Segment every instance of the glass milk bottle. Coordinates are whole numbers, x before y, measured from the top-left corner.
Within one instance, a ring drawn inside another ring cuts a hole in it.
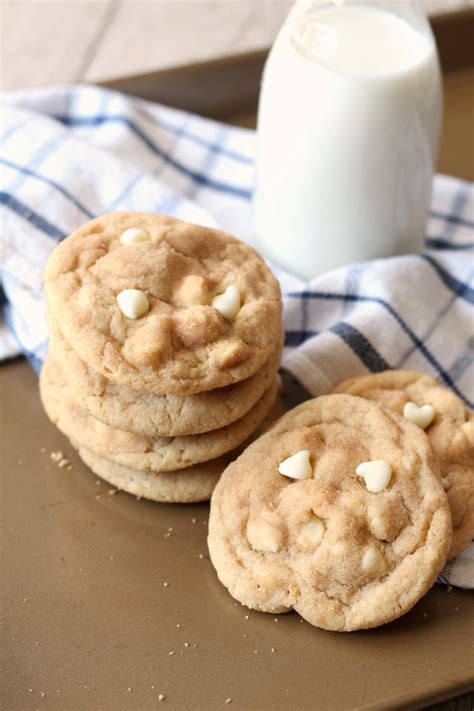
[[[268,258],[305,280],[336,267],[362,261],[419,251],[422,247],[441,122],[441,81],[435,42],[428,23],[417,3],[409,0],[370,2],[343,1],[329,2],[301,0],[294,5],[270,52],[264,71],[258,117],[257,181],[254,202],[256,232],[260,249]]]

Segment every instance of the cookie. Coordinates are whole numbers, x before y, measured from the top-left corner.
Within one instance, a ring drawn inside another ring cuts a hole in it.
[[[282,343],[280,343],[259,371],[249,378],[233,385],[188,396],[160,395],[153,393],[141,393],[113,382],[88,367],[69,345],[50,318],[49,320],[53,334],[50,340],[49,351],[53,359],[61,364],[76,404],[95,418],[114,428],[152,437],[201,434],[227,425],[241,418],[253,407],[275,380],[281,359]]]
[[[208,500],[222,472],[233,456],[229,453],[223,457],[174,472],[149,472],[140,471],[114,463],[94,453],[90,450],[75,444],[82,460],[92,471],[115,487],[131,494],[158,502],[171,503],[190,503]]]
[[[442,481],[446,491],[451,511],[453,524],[453,541],[447,559],[455,557],[467,546],[474,537],[474,414],[467,409],[459,398],[448,389],[440,385],[434,378],[420,373],[401,370],[394,370],[362,376],[347,380],[338,385],[334,392],[345,392],[372,400],[403,415],[418,423],[427,434],[436,457],[439,461]]]
[[[276,379],[252,409],[242,418],[227,426],[204,434],[185,436],[152,438],[112,428],[93,418],[76,405],[61,368],[48,357],[40,373],[40,391],[44,407],[49,417],[65,435],[80,445],[116,463],[139,470],[172,471],[184,468],[216,458],[235,448],[248,438],[264,421],[276,398],[278,388]]]
[[[60,329],[71,346],[88,365],[111,380],[136,390],[164,394],[189,395],[235,383],[255,375],[275,350],[281,338],[281,297],[278,283],[259,255],[250,247],[224,232],[182,222],[173,218],[148,213],[116,212],[90,221],[58,245],[49,258],[45,273],[45,290],[49,308]]]
[[[347,631],[373,627],[393,620],[408,611],[431,586],[444,565],[451,540],[451,520],[447,499],[438,475],[437,464],[427,439],[414,424],[370,401],[348,395],[329,395],[305,402],[282,417],[269,432],[250,445],[240,457],[226,468],[211,498],[208,541],[211,559],[219,578],[236,600],[253,609],[274,613],[296,609],[310,624],[330,630]]]

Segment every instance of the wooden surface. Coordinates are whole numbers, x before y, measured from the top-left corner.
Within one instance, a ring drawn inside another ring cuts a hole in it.
[[[72,81],[103,82],[121,77],[149,72],[202,60],[265,48],[270,45],[291,4],[291,0],[0,0],[1,44],[0,89],[18,89]],[[422,0],[428,14],[437,16],[474,6],[474,0]]]

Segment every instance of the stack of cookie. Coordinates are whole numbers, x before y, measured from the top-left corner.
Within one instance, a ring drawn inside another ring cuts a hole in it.
[[[277,395],[277,374],[282,350],[281,299],[278,283],[255,250],[223,232],[148,213],[117,212],[90,221],[63,242],[52,252],[44,276],[51,338],[48,355],[40,376],[41,396],[48,416],[70,439],[87,465],[97,474],[120,489],[158,501],[188,502],[208,499],[222,471],[269,416]]]

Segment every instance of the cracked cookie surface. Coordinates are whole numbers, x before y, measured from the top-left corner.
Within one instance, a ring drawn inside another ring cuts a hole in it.
[[[40,391],[43,404],[49,417],[65,435],[84,447],[109,460],[137,470],[170,471],[181,469],[216,458],[235,448],[253,434],[263,422],[272,408],[277,395],[278,385],[276,379],[259,400],[245,416],[225,427],[203,434],[172,437],[148,437],[112,428],[92,417],[76,405],[61,367],[48,357],[43,366],[40,376]]]
[[[433,419],[424,430],[429,439],[440,466],[440,471],[451,511],[453,526],[453,540],[447,559],[455,557],[474,539],[474,413],[468,410],[459,397],[428,375],[410,371],[394,370],[357,377],[344,381],[335,388],[334,392],[344,392],[371,400],[402,414],[407,403],[412,401],[419,409],[429,404],[434,410]]]
[[[137,390],[168,394],[186,395],[229,385],[254,375],[276,348],[281,335],[281,297],[278,283],[259,255],[250,247],[224,232],[187,223],[168,217],[146,213],[116,212],[90,221],[57,246],[50,257],[45,272],[45,290],[49,308],[60,329],[72,347],[89,366],[112,380]],[[237,286],[240,296],[240,307],[233,318],[226,318],[211,304],[216,296],[224,293],[229,286]],[[123,244],[120,240],[122,234],[131,227],[145,230],[149,238],[136,244]],[[124,291],[127,296],[124,313],[117,299]],[[136,291],[141,292],[138,308]]]
[[[282,345],[278,344],[275,350],[257,373],[245,380],[226,387],[186,396],[172,395],[161,395],[153,393],[139,392],[113,382],[89,367],[69,345],[50,317],[49,322],[51,335],[49,351],[53,359],[61,364],[76,403],[92,416],[113,428],[147,436],[170,436],[199,434],[223,427],[241,418],[253,407],[275,380],[280,362]]]
[[[274,613],[296,609],[310,624],[330,630],[348,631],[376,626],[390,621],[407,612],[432,585],[444,564],[451,540],[451,520],[447,499],[438,475],[437,464],[425,435],[413,424],[370,401],[348,395],[329,395],[305,402],[285,415],[226,469],[212,495],[208,542],[211,558],[220,580],[237,600],[253,609]],[[362,462],[385,461],[391,467],[391,478],[382,492],[372,494],[355,470]],[[307,480],[295,480],[279,474],[278,467],[297,452],[308,452],[312,469]]]

